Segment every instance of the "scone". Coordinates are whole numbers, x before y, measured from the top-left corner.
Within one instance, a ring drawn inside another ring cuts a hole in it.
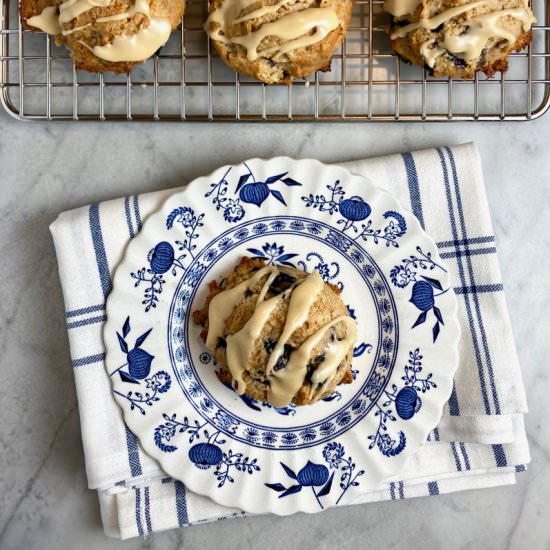
[[[511,52],[521,50],[531,42],[531,27],[535,19],[525,0],[484,0],[480,1],[454,0],[386,0],[383,8],[394,16],[390,32],[393,49],[406,60],[425,67],[436,77],[450,77],[473,78],[477,71],[482,71],[489,77],[498,71],[508,70],[508,57]]]
[[[269,84],[276,83],[291,83],[294,78],[303,78],[318,70],[329,71],[332,56],[344,39],[349,26],[352,8],[352,0],[211,0],[210,13],[204,28],[212,40],[221,58],[234,70]]]
[[[67,0],[60,3],[53,0],[21,0],[20,13],[24,26],[31,30],[41,30],[55,36],[57,45],[64,45],[71,50],[71,56],[74,60],[76,68],[94,72],[105,72],[128,73],[136,63],[142,63],[167,42],[171,32],[179,25],[185,6],[185,0]]]
[[[291,268],[266,265],[262,260],[243,258],[240,263],[220,284],[212,281],[209,294],[202,310],[194,312],[195,323],[205,326],[202,336],[218,362],[218,376],[222,382],[229,384],[240,394],[271,403],[274,407],[311,404],[331,394],[338,384],[352,382],[351,362],[357,335],[356,323],[350,316],[337,288],[325,283],[317,271],[310,274]]]

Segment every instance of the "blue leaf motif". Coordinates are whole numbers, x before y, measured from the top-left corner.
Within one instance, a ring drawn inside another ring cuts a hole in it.
[[[332,484],[334,476],[334,471],[323,488],[317,495],[319,497],[325,496],[325,495],[329,494],[332,487]]]
[[[271,194],[280,202],[285,206],[287,206],[287,204],[284,199],[282,195],[279,191],[275,190],[271,190]]]
[[[435,342],[440,332],[440,326],[439,322],[436,322],[432,329],[433,337],[433,342]]]
[[[439,290],[443,290],[443,288],[440,282],[437,280],[433,278],[427,277],[423,275],[420,276],[435,288]]]
[[[251,175],[251,173],[247,173],[240,176],[238,184],[236,188],[236,192],[238,192],[245,183],[247,182]]]
[[[130,326],[130,319],[131,318],[127,317],[123,327],[123,335],[125,339],[127,335],[128,335],[131,329]]]
[[[444,324],[443,318],[441,312],[438,308],[434,306],[433,310],[436,317],[441,324]]]
[[[270,184],[280,180],[289,172],[286,172],[281,174],[268,177],[265,181],[265,183],[269,185]]]
[[[427,312],[425,311],[421,313],[412,327],[413,328],[425,322],[425,321],[427,317]]]
[[[289,177],[287,177],[282,180],[287,186],[301,186],[302,184]]]
[[[265,483],[265,487],[266,486],[269,488],[278,492],[284,491],[286,488],[280,483],[275,483],[271,484],[269,483]]]
[[[283,493],[278,497],[281,498],[297,493],[301,491],[302,487],[301,485],[294,485],[289,488]]]
[[[117,335],[120,347],[123,352],[124,353],[128,353],[128,348],[127,344],[120,334],[117,331]]]
[[[133,347],[137,348],[141,346],[152,330],[152,328],[151,328],[139,337],[136,339],[135,346]]]
[[[293,470],[291,469],[282,462],[281,461],[281,465],[289,477],[293,479],[297,479],[297,477]]]

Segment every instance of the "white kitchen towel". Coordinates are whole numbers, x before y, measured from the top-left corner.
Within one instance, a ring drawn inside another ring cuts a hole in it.
[[[527,410],[525,394],[506,305],[479,157],[474,144],[447,147],[343,164],[352,171],[366,176],[398,197],[405,208],[409,208],[436,242],[442,257],[446,260],[458,300],[461,326],[460,361],[452,394],[439,425],[430,435],[427,442],[400,475],[379,490],[359,497],[357,503],[437,494],[514,483],[516,472],[523,471],[530,460],[523,418]],[[121,413],[112,396],[110,382],[104,368],[102,329],[105,318],[105,302],[111,290],[111,275],[123,256],[126,245],[141,229],[143,221],[178,188],[128,197],[88,206],[61,214],[51,227],[56,249],[65,302],[72,361],[78,398],[87,474],[90,488],[98,490],[105,532],[112,536],[127,538],[152,532],[242,514],[187,491],[181,482],[167,478],[156,462],[144,454],[135,436],[124,425]]]

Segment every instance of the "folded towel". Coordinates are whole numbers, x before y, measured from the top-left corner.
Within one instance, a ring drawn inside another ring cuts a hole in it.
[[[460,344],[460,364],[452,394],[439,425],[430,435],[427,442],[408,463],[405,470],[378,490],[361,496],[356,503],[432,495],[515,483],[515,473],[523,471],[530,458],[523,417],[527,411],[526,400],[505,299],[478,152],[473,144],[351,162],[344,165],[353,172],[366,176],[398,197],[405,208],[409,208],[436,242],[442,258],[446,260],[458,300],[462,337]],[[56,249],[65,302],[72,361],[78,399],[89,488],[98,490],[105,533],[123,539],[166,529],[243,514],[188,491],[182,483],[166,476],[157,463],[144,453],[134,435],[126,427],[111,392],[110,382],[104,368],[103,324],[105,320],[105,301],[111,290],[111,275],[123,256],[128,241],[141,229],[143,220],[160,206],[178,188],[91,205],[61,214],[51,227]]]

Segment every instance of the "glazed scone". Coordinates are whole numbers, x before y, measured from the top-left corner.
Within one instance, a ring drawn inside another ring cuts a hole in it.
[[[211,0],[210,5],[210,14],[205,25],[205,30],[213,41],[220,56],[226,64],[239,73],[250,76],[266,83],[291,83],[293,79],[306,77],[318,70],[328,71],[333,54],[344,39],[349,26],[352,8],[352,0]]]
[[[390,32],[393,49],[406,60],[427,68],[435,77],[449,77],[474,78],[476,71],[481,71],[491,78],[496,71],[506,71],[508,67],[508,57],[511,52],[521,50],[531,42],[531,27],[535,20],[526,0],[486,0],[479,1],[461,0],[391,0],[385,0],[384,9],[394,16]]]
[[[166,43],[172,30],[179,25],[185,6],[185,0],[66,0],[60,3],[53,0],[20,0],[20,14],[25,27],[31,30],[40,30],[55,36],[56,44],[66,46],[70,50],[77,69],[95,72],[105,72],[128,73],[136,63],[142,63]]]
[[[351,362],[357,335],[356,325],[339,295],[339,289],[325,283],[317,271],[310,274],[291,268],[266,265],[262,260],[243,258],[238,266],[220,284],[211,282],[208,297],[202,310],[194,312],[195,323],[205,326],[202,336],[218,362],[218,376],[222,382],[230,385],[240,394],[271,403],[274,407],[311,404],[331,394],[338,384],[352,382]]]

